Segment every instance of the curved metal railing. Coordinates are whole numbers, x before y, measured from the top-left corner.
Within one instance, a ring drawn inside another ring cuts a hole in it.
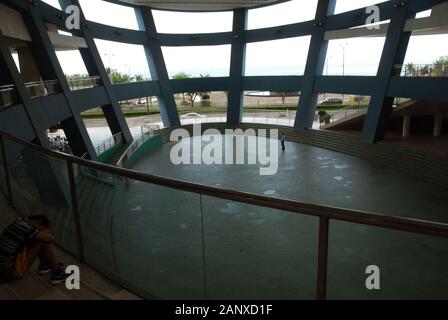
[[[121,167],[125,167],[125,166],[128,161],[140,147],[144,144],[150,139],[158,135],[160,128],[159,126],[155,125],[146,126],[142,125],[142,134],[139,138],[134,140],[132,144],[130,145],[117,162],[116,166]],[[144,130],[147,129],[146,131]]]
[[[45,156],[55,160],[65,162],[68,169],[72,205],[75,218],[75,226],[80,255],[83,258],[83,239],[80,222],[80,209],[78,203],[78,197],[74,165],[77,165],[94,170],[100,170],[119,177],[164,187],[169,189],[185,191],[203,196],[207,196],[268,208],[319,218],[319,237],[317,275],[317,299],[325,299],[326,295],[329,236],[329,220],[336,220],[368,226],[374,226],[394,230],[439,237],[448,238],[448,224],[386,215],[307,203],[270,197],[244,192],[231,190],[215,187],[148,174],[79,158],[71,155],[45,149],[39,146],[22,141],[5,133],[0,133],[0,143],[5,176],[9,199],[12,203],[12,193],[5,151],[5,142],[17,144],[41,156]]]

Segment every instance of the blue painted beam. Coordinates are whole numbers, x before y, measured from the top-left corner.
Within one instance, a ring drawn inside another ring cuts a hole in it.
[[[34,129],[31,123],[27,113],[23,104],[18,104],[1,110],[0,123],[0,130],[17,138],[23,141],[32,142],[36,137]]]
[[[244,97],[243,92],[243,76],[245,69],[245,54],[246,46],[244,36],[244,32],[246,28],[247,18],[247,9],[238,9],[234,10],[233,19],[233,36],[231,52],[230,72],[229,77],[228,102],[227,123],[233,125],[241,123],[243,116],[243,101]]]
[[[314,30],[311,38],[307,61],[303,78],[302,91],[299,103],[298,111],[296,115],[295,128],[302,129],[307,129],[312,128],[314,120],[318,97],[318,92],[315,91],[315,80],[316,76],[322,75],[326,57],[328,45],[328,41],[324,40],[325,33],[326,29],[327,17],[335,11],[336,0],[319,0],[316,15],[314,26]]]
[[[147,39],[146,35],[144,31],[140,31],[121,28],[109,26],[91,21],[86,21],[90,36],[91,35],[93,38],[122,43],[141,45],[145,45],[147,43]]]
[[[407,19],[415,17],[415,13],[411,13],[406,2],[402,2],[402,5],[396,6],[393,13],[386,38],[380,63],[377,75],[377,85],[371,98],[363,130],[363,138],[366,142],[373,143],[383,139],[385,135],[387,121],[392,111],[394,97],[388,96],[388,88],[391,76],[398,76],[401,72],[401,67],[403,63],[409,41],[411,36],[411,32],[403,32],[405,24]]]
[[[73,91],[72,94],[76,104],[77,113],[81,113],[90,109],[110,104],[110,100],[104,87],[100,86],[102,87],[97,87],[89,88],[81,90]]]
[[[2,74],[1,77],[6,77],[14,84],[21,104],[22,104],[28,119],[27,123],[29,123],[38,142],[41,146],[48,147],[49,144],[44,132],[45,128],[42,125],[44,116],[40,110],[33,108],[29,96],[16,65],[11,54],[8,41],[0,29],[0,62],[3,66],[2,69],[7,70],[9,74]]]
[[[108,102],[100,105],[104,114],[112,134],[115,135],[121,133],[123,136],[124,142],[130,144],[133,140],[133,138],[117,99],[114,94],[110,80],[103,63],[99,52],[93,37],[90,32],[90,26],[84,22],[85,18],[83,12],[81,11],[82,20],[81,27],[81,32],[89,48],[80,50],[82,56],[90,76],[100,76],[103,86],[108,98]],[[61,7],[64,8],[71,4],[76,5],[81,8],[80,4],[78,0],[59,0]],[[73,95],[70,91],[65,93],[69,95]]]
[[[41,118],[39,126],[46,129],[51,127],[58,123],[70,118],[72,115],[68,105],[63,94],[62,93],[58,93],[47,96],[42,97],[34,98],[30,100],[30,105],[33,110],[38,110],[44,115]]]
[[[370,13],[366,13],[366,8],[365,7],[353,10],[335,15],[329,14],[327,21],[326,30],[329,31],[333,30],[346,29],[354,27],[366,25],[367,18],[372,14]],[[381,21],[389,20],[394,12],[394,5],[391,0],[391,2],[385,2],[376,4],[380,10],[380,17]]]
[[[160,96],[160,92],[159,83],[156,81],[146,81],[142,82],[136,82],[120,84],[114,84],[113,89],[118,100],[119,101],[129,100],[139,98],[151,96]]]
[[[229,77],[212,77],[210,78],[196,78],[176,80],[171,80],[171,85],[175,93],[196,92],[222,91],[227,91],[229,87]]]
[[[448,77],[441,78],[437,77],[432,78],[412,77],[407,77],[409,78],[395,76],[391,78],[388,89],[387,95],[390,97],[397,97],[408,98],[417,100],[438,101],[448,101]]]
[[[55,50],[47,32],[46,26],[40,14],[39,8],[31,3],[27,3],[28,9],[24,15],[24,20],[28,28],[32,40],[30,47],[42,77],[47,80],[56,80],[58,81],[67,104],[71,112],[72,117],[63,121],[62,124],[71,148],[75,155],[81,156],[87,152],[91,160],[95,160],[97,157],[95,150],[84,123],[76,109],[75,105],[68,83],[55,52]]]
[[[203,46],[220,45],[231,44],[232,40],[232,32],[223,32],[221,33],[215,33],[193,34],[158,34],[160,41],[162,46]]]
[[[298,76],[247,76],[243,78],[243,91],[282,91],[287,92],[302,91],[302,78],[304,77]]]
[[[336,93],[347,94],[362,95],[369,96],[373,94],[374,89],[377,85],[377,81],[376,77],[370,76],[316,76],[315,82],[314,91],[318,93]]]
[[[314,21],[308,21],[299,23],[280,26],[266,28],[250,30],[245,31],[245,39],[247,43],[254,42],[266,41],[282,39],[294,37],[298,37],[310,35],[314,29]]]
[[[180,126],[181,124],[173,92],[161,47],[161,43],[157,33],[153,16],[151,10],[147,8],[136,8],[135,10],[139,26],[141,30],[146,30],[147,44],[145,47],[146,56],[151,74],[151,78],[159,82],[160,94],[158,97],[160,111],[163,123],[167,127],[175,128]]]

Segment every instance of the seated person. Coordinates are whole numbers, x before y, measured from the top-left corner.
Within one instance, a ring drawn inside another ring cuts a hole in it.
[[[50,224],[49,220],[46,216],[40,215],[37,215],[26,218],[19,218],[6,228],[0,236],[0,278],[4,281],[11,281],[22,278],[31,267],[38,257],[40,264],[38,270],[38,275],[44,275],[51,272],[51,277],[50,282],[55,285],[65,282],[67,275],[63,269],[63,265],[56,262],[52,247],[54,241],[54,237],[49,230]]]

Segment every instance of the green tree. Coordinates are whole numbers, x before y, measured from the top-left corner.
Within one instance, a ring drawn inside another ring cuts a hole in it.
[[[125,83],[132,82],[134,78],[129,76],[128,74],[125,74],[117,71],[113,71],[111,75],[112,83],[115,84]]]
[[[414,64],[413,63],[409,63],[405,65],[405,72],[407,76],[415,76],[416,74],[416,68]]]
[[[430,75],[430,67],[427,65],[425,65],[421,67],[419,72],[420,76],[422,76],[426,77]]]
[[[141,82],[150,80],[148,78],[143,76],[143,75],[137,74],[136,76],[135,74],[134,80],[137,82]]]
[[[433,68],[433,72],[434,76],[446,76],[448,72],[448,56],[444,56],[439,58],[433,62],[434,67]]]
[[[136,74],[134,78],[134,81],[138,82],[142,82],[147,81],[150,79],[140,74]],[[152,105],[152,98],[150,97],[146,97],[146,104],[148,115],[150,112],[149,105],[150,105],[149,101],[151,101],[151,107]],[[142,98],[139,98],[139,105],[142,104]]]
[[[209,91],[205,91],[203,92],[199,92],[200,97],[203,104],[208,104],[206,103],[210,100],[210,96],[211,92]],[[210,78],[210,75],[208,74],[200,74],[200,78]]]
[[[186,72],[181,72],[172,76],[172,79],[177,80],[181,80],[190,79],[191,77],[191,75],[184,73]],[[182,97],[183,101],[182,104],[185,105],[186,105],[186,93],[182,93]]]

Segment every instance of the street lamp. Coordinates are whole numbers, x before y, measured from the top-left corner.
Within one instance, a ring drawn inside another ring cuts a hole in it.
[[[345,50],[346,46],[350,45],[348,43],[347,41],[346,43],[341,45],[343,53],[343,66],[342,64],[343,69],[342,74],[343,72],[343,76],[345,76]],[[342,98],[344,104],[345,97],[344,93],[343,95],[342,93]]]
[[[343,53],[343,76],[345,76],[345,49],[347,45],[348,47],[349,43],[344,43],[346,44],[341,45]]]
[[[105,53],[107,54],[103,54],[107,57],[108,57],[109,63],[109,67],[112,73],[113,68],[112,70],[112,57],[116,56],[114,55],[116,54],[111,54]]]
[[[327,77],[329,75],[329,71],[330,59],[334,57],[331,56],[328,56],[327,60],[326,69],[326,73]],[[326,91],[324,94],[324,100],[326,100]]]

